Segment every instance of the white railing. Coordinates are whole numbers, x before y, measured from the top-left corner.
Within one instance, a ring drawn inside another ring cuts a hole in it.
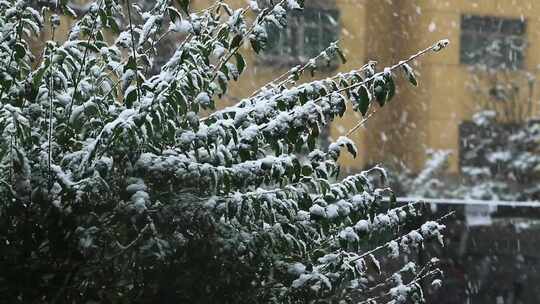
[[[401,203],[405,203],[422,201],[423,202],[435,204],[456,205],[485,205],[496,206],[519,207],[525,207],[540,208],[540,201],[506,201],[488,200],[466,199],[435,198],[411,197],[397,197],[397,201]]]

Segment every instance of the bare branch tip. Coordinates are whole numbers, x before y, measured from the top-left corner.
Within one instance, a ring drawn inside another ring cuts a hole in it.
[[[432,46],[431,50],[435,52],[438,52],[447,47],[450,43],[451,42],[447,39],[442,39],[437,42]]]

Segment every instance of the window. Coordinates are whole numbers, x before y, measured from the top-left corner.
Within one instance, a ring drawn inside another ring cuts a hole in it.
[[[461,17],[461,41],[460,60],[462,64],[473,65],[484,65],[489,68],[504,69],[521,69],[523,66],[526,42],[525,41],[526,22],[520,19],[509,19],[493,17],[486,17],[467,15]]]
[[[267,48],[264,52],[264,61],[272,63],[293,64],[304,62],[311,58],[316,56],[333,42],[339,39],[340,26],[339,25],[339,11],[336,9],[313,7],[307,7],[301,12],[293,13],[288,20],[288,26],[284,29],[280,29],[271,24],[268,29],[268,43]]]

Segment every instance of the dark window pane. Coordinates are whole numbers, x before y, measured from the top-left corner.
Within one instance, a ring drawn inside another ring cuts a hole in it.
[[[461,63],[471,65],[485,65],[490,68],[513,69],[518,69],[523,67],[525,48],[526,44],[523,36],[525,32],[526,26],[525,22],[519,19],[508,19],[493,17],[486,17],[466,15],[461,18],[461,42],[460,57]]]
[[[464,15],[466,16],[462,16],[461,25],[461,30],[464,31],[473,31],[477,32],[481,30],[486,27],[485,22],[485,18],[480,17],[476,16]]]
[[[265,50],[265,54],[270,55],[280,56],[286,54],[290,54],[290,47],[288,41],[292,38],[288,34],[288,30],[281,29],[274,25],[268,25],[267,30],[268,37],[267,42],[267,47]]]
[[[503,25],[501,31],[502,33],[512,35],[523,35],[525,34],[526,24],[524,21],[518,20],[506,20]]]
[[[315,23],[305,26],[304,31],[304,43],[303,56],[307,58],[311,58],[316,56],[320,53],[322,42],[323,44],[322,37],[321,28]]]
[[[268,26],[268,46],[265,52],[268,59],[287,61],[296,60],[303,61],[316,56],[333,42],[339,40],[339,10],[333,10],[323,9],[312,7],[307,7],[304,11],[300,12],[294,13],[289,17],[289,26],[285,29],[279,29],[273,25]]]
[[[339,11],[335,10],[320,10],[310,9],[305,16],[305,24],[306,30],[304,31],[305,39],[310,46],[306,45],[306,50],[305,57],[314,57],[327,47],[333,42],[339,39]]]
[[[484,17],[485,16],[464,15],[461,19],[461,27],[462,31],[472,31],[482,33],[498,33],[512,35],[523,35],[525,32],[526,24],[524,20],[518,19],[501,18],[488,16]]]

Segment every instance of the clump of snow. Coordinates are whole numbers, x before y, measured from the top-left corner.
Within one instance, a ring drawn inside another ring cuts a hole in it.
[[[390,241],[388,244],[389,251],[390,249],[389,257],[394,258],[400,257],[399,256],[399,244],[394,240]]]
[[[347,227],[339,233],[340,238],[347,241],[351,243],[360,241],[359,240],[359,236],[357,235],[352,227]]]
[[[317,204],[316,204],[312,206],[311,206],[309,210],[310,214],[313,216],[322,217],[326,217],[326,212],[325,208],[324,208]]]
[[[183,19],[181,20],[177,20],[177,21],[173,23],[171,22],[169,26],[169,30],[183,34],[187,34],[192,32],[193,30],[193,25],[187,20]]]
[[[297,262],[289,266],[288,272],[296,276],[299,276],[305,273],[306,271],[306,267],[304,264]]]
[[[371,225],[369,221],[364,219],[362,219],[357,222],[354,227],[356,231],[360,232],[361,233],[366,233],[370,231],[370,227]]]
[[[441,287],[442,287],[442,280],[438,279],[436,279],[432,281],[431,285],[433,288],[438,289]]]
[[[332,204],[326,207],[326,217],[330,219],[334,219],[338,217],[339,217],[339,211],[338,213],[339,207],[339,206],[335,204]]]

